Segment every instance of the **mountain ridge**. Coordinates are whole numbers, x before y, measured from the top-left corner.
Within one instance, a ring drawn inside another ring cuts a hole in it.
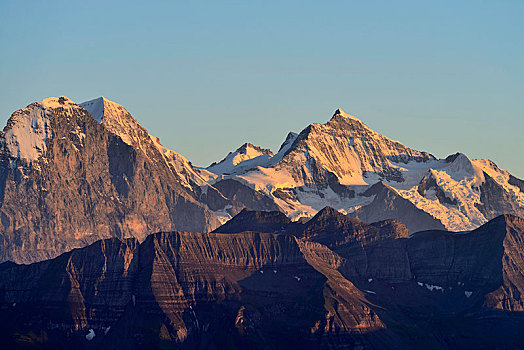
[[[245,209],[281,211],[294,221],[310,218],[327,206],[370,222],[393,219],[403,222],[411,232],[430,229],[470,231],[502,213],[524,215],[524,186],[521,180],[487,160],[472,160],[460,152],[445,159],[437,159],[429,153],[411,149],[372,130],[358,119],[338,109],[326,124],[311,124],[299,133],[289,133],[277,153],[245,142],[232,157],[240,155],[230,173],[213,172],[207,169],[196,167],[182,155],[163,146],[159,139],[149,134],[123,106],[102,97],[78,105],[66,97],[45,99],[13,113],[0,137],[0,261],[11,259],[28,262],[49,258],[71,248],[83,246],[101,238],[135,236],[141,239],[153,231],[178,229],[204,232],[211,231]]]
[[[286,234],[252,232],[207,234],[184,232],[154,233],[141,243],[134,239],[110,238],[64,254],[54,259],[28,265],[0,264],[0,341],[15,346],[30,336],[34,345],[77,347],[89,345],[102,348],[172,345],[176,344],[191,347],[229,344],[267,348],[298,345],[305,348],[332,347],[374,348],[387,346],[402,347],[439,347],[444,343],[452,347],[505,345],[515,347],[522,343],[524,275],[524,257],[521,244],[524,237],[524,219],[508,214],[498,217],[470,233],[464,234],[442,231],[423,231],[408,237],[391,229],[390,223],[360,226],[359,220],[347,218],[358,230],[341,231],[343,240],[333,240],[330,235],[315,236],[313,240]],[[318,215],[319,228],[328,231],[344,216],[333,209],[327,209]],[[382,233],[368,235],[368,230]]]

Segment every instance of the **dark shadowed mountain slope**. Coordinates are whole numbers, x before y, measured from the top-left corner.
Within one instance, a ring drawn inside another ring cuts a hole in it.
[[[276,233],[288,231],[289,227],[292,223],[290,219],[283,213],[279,211],[259,211],[244,209],[242,211],[224,224],[213,231],[215,233],[238,233],[246,231],[250,231],[268,233]]]
[[[149,236],[138,248],[136,240],[110,239],[63,255],[53,260],[26,266],[15,266],[9,262],[0,267],[0,337],[3,344],[20,344],[29,339],[36,345],[76,347],[85,344],[99,347],[118,348],[178,344],[188,348],[207,347],[231,348],[256,347],[268,348],[315,347],[331,343],[363,345],[385,342],[386,336],[367,340],[365,335],[351,330],[381,331],[384,325],[366,305],[364,294],[343,278],[337,270],[336,255],[327,251],[332,257],[331,261],[318,260],[315,246],[305,249],[293,236],[255,233],[233,234],[162,233]],[[91,328],[95,336],[90,342],[86,338]]]
[[[228,348],[402,348],[521,348],[524,344],[523,288],[524,284],[524,220],[510,215],[500,216],[476,230],[462,234],[443,231],[424,231],[405,238],[406,229],[393,221],[372,225],[362,224],[327,208],[310,225],[341,235],[346,231],[349,238],[342,243],[332,241],[329,235],[312,235],[316,241],[285,234],[271,234],[248,232],[232,234],[162,233],[150,235],[140,246],[135,239],[109,239],[65,254],[52,260],[25,266],[8,263],[0,264],[0,341],[8,345],[84,346],[98,348],[181,346],[189,348],[211,347]],[[354,230],[359,224],[362,232]]]

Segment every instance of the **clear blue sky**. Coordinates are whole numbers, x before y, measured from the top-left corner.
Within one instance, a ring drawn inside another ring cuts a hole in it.
[[[125,106],[140,123],[167,146],[181,153],[198,165],[208,165],[247,141],[276,150],[289,131],[299,131],[310,123],[327,121],[338,106],[355,115],[376,130],[407,145],[443,157],[460,150],[472,158],[489,158],[519,177],[524,179],[524,1],[440,1],[430,4],[426,1],[340,1],[324,2],[292,1],[183,2],[127,1],[1,1],[0,5],[0,112],[3,125],[13,111],[45,97],[66,95],[79,103],[102,95]]]

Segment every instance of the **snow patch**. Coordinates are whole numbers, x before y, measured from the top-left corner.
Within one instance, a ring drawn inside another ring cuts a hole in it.
[[[87,110],[93,117],[97,122],[101,123],[104,116],[104,102],[105,98],[103,97],[99,97],[99,98],[81,103],[80,106]]]
[[[50,98],[39,103],[31,105],[14,113],[8,121],[8,129],[4,131],[5,144],[12,158],[22,159],[29,163],[33,162],[46,152],[46,141],[52,137],[51,121],[48,114],[48,110],[49,106],[54,106],[55,103],[44,102],[52,99]]]
[[[425,286],[428,290],[432,291],[435,290],[439,290],[443,292],[444,291],[443,287],[436,285],[431,285],[426,283]]]

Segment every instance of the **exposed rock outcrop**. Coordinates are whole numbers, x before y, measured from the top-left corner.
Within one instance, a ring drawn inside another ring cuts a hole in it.
[[[419,232],[407,238],[405,226],[394,221],[370,225],[342,215],[329,207],[310,221],[310,234],[297,237],[292,235],[251,232],[220,234],[183,233],[179,232],[152,234],[140,246],[136,239],[108,239],[62,255],[54,259],[30,265],[0,264],[0,341],[6,346],[16,346],[29,341],[35,346],[66,347],[91,346],[99,348],[179,346],[190,347],[281,347],[326,348],[443,347],[519,347],[523,345],[524,241],[524,220],[510,215],[500,216],[472,232],[459,234],[442,231]]]
[[[159,151],[146,153],[131,146],[100,124],[83,108],[66,98],[50,98],[14,113],[0,137],[0,261],[11,260],[19,262],[30,262],[50,258],[73,248],[84,246],[102,238],[115,237],[135,237],[142,239],[151,232],[176,229],[206,231],[217,226],[219,222],[214,215],[180,184],[179,180],[166,165]],[[41,142],[40,146],[35,148],[35,134],[25,125],[23,130],[13,130],[25,122],[36,128],[44,125],[48,135]]]

